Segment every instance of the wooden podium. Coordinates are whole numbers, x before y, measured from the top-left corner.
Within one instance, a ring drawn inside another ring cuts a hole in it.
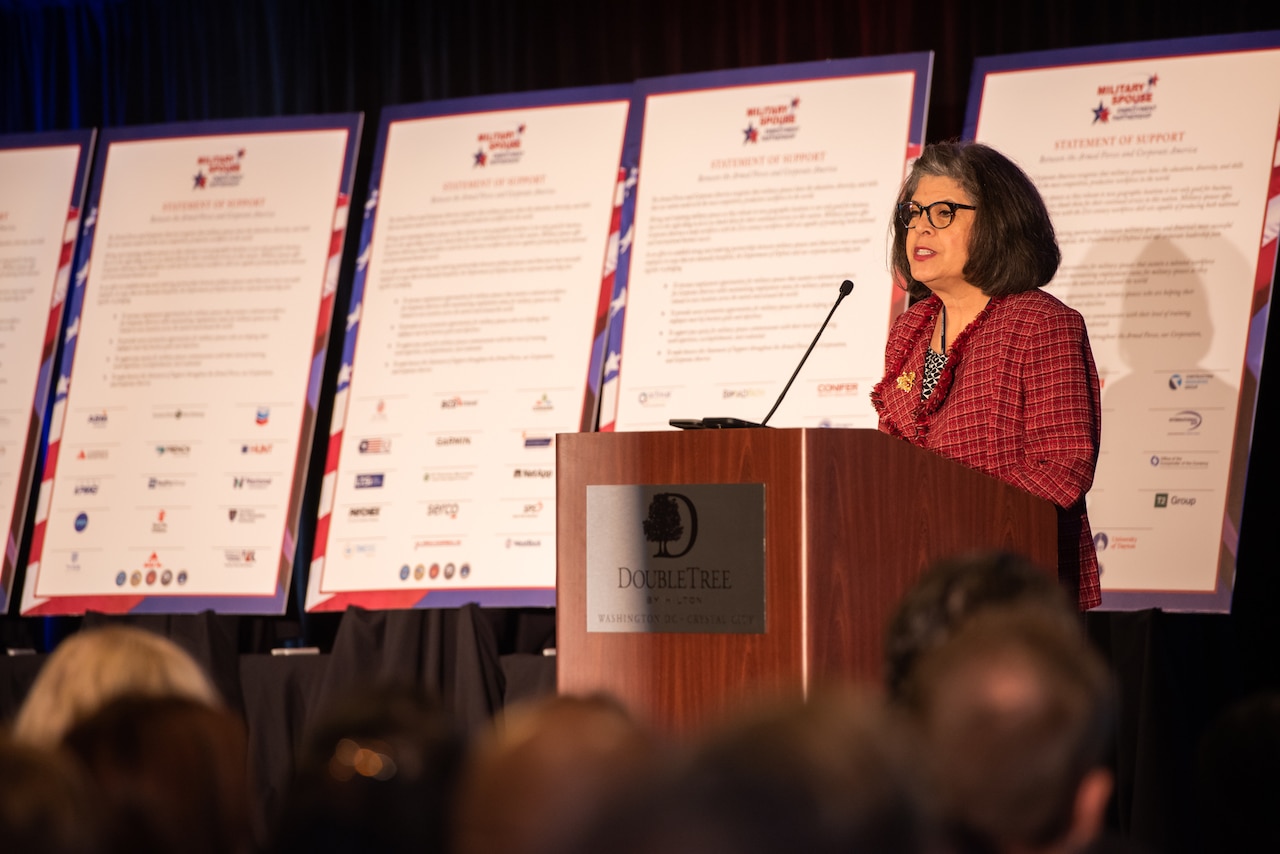
[[[606,692],[616,697],[643,721],[670,733],[692,732],[749,702],[770,697],[802,695],[829,680],[880,680],[883,628],[901,596],[926,567],[939,558],[977,549],[1008,548],[1052,569],[1057,563],[1057,517],[1051,504],[997,480],[875,430],[757,429],[561,434],[557,436],[557,678],[560,693]],[[592,485],[743,484],[764,484],[765,594],[767,629],[761,634],[732,634],[587,631],[587,487]]]

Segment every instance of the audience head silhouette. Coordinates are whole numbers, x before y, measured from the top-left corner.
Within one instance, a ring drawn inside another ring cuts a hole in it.
[[[653,764],[655,745],[650,735],[614,700],[601,696],[562,696],[513,706],[495,721],[495,726],[479,740],[468,764],[457,816],[457,854],[552,854],[588,823],[598,808],[636,775],[644,773]]]
[[[246,854],[254,849],[247,775],[247,741],[243,722],[228,710],[184,697],[133,695],[115,699],[67,731],[63,746],[79,760],[95,784],[95,792],[108,815],[105,838],[109,852],[171,854]]]
[[[874,698],[838,691],[820,692],[809,700],[760,709],[711,732],[686,755],[676,757],[666,769],[645,781],[604,814],[577,852],[609,851],[613,854],[778,854],[803,851],[807,854],[913,854],[927,850],[929,824],[925,806],[912,773],[908,745],[885,707]]]
[[[949,640],[922,656],[905,687],[905,704],[917,714],[924,745],[931,758],[940,805],[963,851],[983,852],[1064,852],[1080,850],[1098,836],[1113,782],[1106,763],[1113,719],[1113,686],[1105,665],[1078,628],[1057,618],[1056,612],[1033,603],[984,610],[970,618]]]
[[[357,851],[401,852],[446,851],[458,773],[461,765],[462,744],[453,721],[437,699],[411,687],[383,685],[358,692],[327,711],[307,736],[299,757],[298,771],[275,832],[274,849],[278,852]]]
[[[885,682],[891,696],[898,696],[917,661],[923,654],[943,643],[961,627],[968,618],[987,608],[1021,602],[1038,603],[1048,612],[1047,617],[1074,624],[1079,622],[1078,613],[1056,580],[1044,570],[1020,555],[1008,552],[992,551],[966,554],[943,560],[933,565],[904,596],[888,624],[885,643]]]
[[[81,769],[68,757],[54,749],[16,742],[0,731],[0,837],[6,852],[41,852],[47,854],[105,854],[101,830],[104,815]]]

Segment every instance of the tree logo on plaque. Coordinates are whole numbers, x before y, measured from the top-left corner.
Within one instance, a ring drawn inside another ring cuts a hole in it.
[[[680,558],[691,550],[697,538],[697,513],[694,505],[687,496],[676,493],[659,493],[654,495],[649,505],[647,518],[641,523],[646,541],[658,543],[658,550],[652,557],[659,558]],[[668,551],[668,543],[679,543],[685,535],[685,523],[681,513],[681,505],[684,506],[688,519],[688,538],[680,551]]]

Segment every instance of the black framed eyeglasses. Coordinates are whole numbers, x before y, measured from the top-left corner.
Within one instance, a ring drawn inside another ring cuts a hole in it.
[[[922,212],[926,215],[931,225],[937,229],[944,229],[951,225],[954,220],[956,211],[961,209],[968,210],[976,210],[976,206],[946,201],[940,201],[924,206],[914,201],[901,203],[896,206],[899,219],[906,228],[914,228]]]

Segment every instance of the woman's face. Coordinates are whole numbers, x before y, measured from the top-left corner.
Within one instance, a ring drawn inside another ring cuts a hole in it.
[[[906,234],[906,250],[912,277],[936,293],[955,293],[974,286],[965,280],[963,271],[968,259],[969,241],[976,211],[957,209],[949,226],[940,230],[932,224],[927,215],[920,215]],[[921,177],[911,199],[924,208],[941,200],[969,205],[975,203],[954,179],[927,175]],[[942,208],[935,208],[935,218],[940,219]]]

